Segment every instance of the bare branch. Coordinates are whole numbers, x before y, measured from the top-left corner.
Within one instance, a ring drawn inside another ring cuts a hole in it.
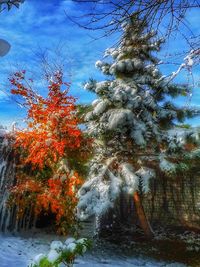
[[[121,30],[121,24],[126,21],[131,17],[133,13],[137,15],[140,19],[148,20],[149,29],[155,28],[159,30],[162,23],[163,27],[163,22],[167,22],[165,32],[162,33],[166,36],[170,36],[173,31],[179,29],[181,25],[185,29],[190,29],[187,23],[185,16],[187,11],[196,8],[196,9],[200,7],[200,0],[186,0],[182,1],[174,0],[102,0],[72,0],[79,6],[81,11],[86,5],[88,11],[84,12],[83,10],[83,15],[79,16],[72,16],[66,12],[65,12],[68,19],[74,23],[76,23],[78,26],[88,30],[100,30],[104,31],[104,36],[110,35],[117,31]]]

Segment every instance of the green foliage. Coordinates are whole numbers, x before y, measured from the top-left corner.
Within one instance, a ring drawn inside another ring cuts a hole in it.
[[[49,262],[46,256],[45,258],[44,258],[40,261],[39,265],[35,264],[30,266],[31,267],[39,267],[37,266],[44,267],[58,267],[58,266],[55,262],[54,264]]]
[[[92,110],[92,106],[87,104],[78,104],[80,105],[76,105],[77,114],[78,118],[82,119],[85,115],[86,114],[90,111]]]
[[[68,267],[72,267],[77,256],[83,256],[86,251],[91,248],[92,244],[91,241],[85,238],[80,239],[76,240],[73,238],[68,238],[63,245],[61,241],[56,241],[52,242],[51,247],[51,249],[48,255],[40,254],[39,255],[35,257],[34,261],[35,262],[28,266],[31,267],[60,267],[61,265],[62,264]],[[50,252],[54,254],[54,257],[50,256]]]
[[[175,98],[179,96],[188,96],[186,95],[190,92],[189,91],[187,84],[186,86],[177,84],[178,85],[174,84],[170,84],[169,86],[168,84],[168,91],[169,95],[173,98]]]
[[[178,171],[185,172],[189,171],[190,167],[189,169],[189,164],[187,164],[182,162],[178,164],[177,163],[177,168],[176,168],[178,173]]]
[[[186,129],[191,129],[191,125],[187,124],[178,124],[174,126],[177,126],[175,127]]]

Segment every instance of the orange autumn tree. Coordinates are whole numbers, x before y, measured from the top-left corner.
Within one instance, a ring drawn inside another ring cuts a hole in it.
[[[50,78],[48,78],[48,95],[46,98],[39,95],[32,89],[33,80],[25,78],[25,71],[15,72],[10,79],[12,86],[11,93],[18,96],[23,101],[22,105],[27,108],[27,128],[23,130],[16,130],[14,134],[15,140],[14,147],[19,157],[19,163],[17,167],[16,184],[11,190],[11,204],[17,205],[18,213],[18,218],[23,217],[28,208],[32,210],[35,215],[43,214],[54,214],[56,223],[60,232],[64,233],[73,227],[76,221],[76,206],[77,202],[76,193],[82,181],[77,171],[82,163],[86,160],[87,156],[85,149],[87,141],[82,132],[78,126],[79,121],[77,117],[77,113],[75,103],[76,99],[68,95],[70,84],[63,81],[63,75],[62,71],[58,71]]]

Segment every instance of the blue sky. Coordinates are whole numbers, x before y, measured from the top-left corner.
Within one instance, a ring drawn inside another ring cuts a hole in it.
[[[10,52],[4,58],[0,58],[0,123],[8,126],[14,121],[21,121],[24,116],[25,112],[12,101],[9,96],[9,88],[7,78],[11,72],[17,69],[27,69],[32,77],[36,77],[36,84],[39,91],[45,94],[45,86],[40,79],[41,63],[37,55],[43,51],[50,51],[51,59],[54,60],[57,56],[56,51],[61,51],[62,58],[66,74],[70,74],[70,78],[73,83],[71,93],[79,98],[79,102],[88,103],[92,101],[95,97],[84,90],[81,85],[91,77],[102,80],[102,75],[95,69],[94,65],[97,60],[102,58],[103,52],[106,48],[112,46],[117,40],[118,36],[114,36],[94,41],[90,36],[97,37],[99,33],[95,33],[86,31],[73,24],[66,18],[65,11],[72,15],[81,15],[82,12],[72,0],[47,0],[43,1],[35,0],[26,0],[24,4],[18,9],[14,8],[9,12],[4,11],[0,16],[0,39],[6,39],[12,46]],[[181,35],[172,36],[170,42],[164,46],[162,54],[180,51],[180,49],[187,50],[187,46]],[[200,20],[200,11],[193,11],[187,14],[188,23],[190,23],[195,34],[200,34],[199,24]],[[200,105],[200,88],[195,88],[191,104]],[[173,65],[165,65],[162,69],[166,74],[177,68]],[[197,82],[199,79],[199,71],[197,67],[193,73]],[[179,78],[182,82],[187,80],[186,73]],[[198,124],[199,118],[192,121],[194,125]],[[182,99],[178,99],[179,103],[184,104]]]

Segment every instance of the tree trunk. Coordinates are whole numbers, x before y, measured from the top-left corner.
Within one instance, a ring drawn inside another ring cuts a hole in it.
[[[142,205],[142,203],[138,192],[136,191],[133,196],[133,198],[135,205],[137,214],[139,219],[140,225],[143,230],[145,235],[148,239],[152,239],[154,236],[154,234],[149,222],[145,214],[144,209]]]

